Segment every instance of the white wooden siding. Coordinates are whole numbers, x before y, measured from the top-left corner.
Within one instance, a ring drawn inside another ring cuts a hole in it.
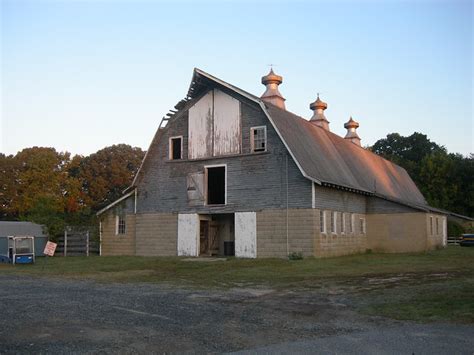
[[[240,110],[240,102],[219,90],[215,89],[214,92],[214,136],[213,155],[217,156],[233,154],[238,154],[241,150],[241,133]]]
[[[257,258],[256,215],[256,212],[235,212],[235,257],[252,258]]]
[[[212,156],[213,138],[213,91],[210,91],[205,95],[189,109],[189,114],[188,123],[189,131],[188,154],[189,159],[194,159]]]
[[[199,218],[198,214],[178,214],[178,241],[177,246],[178,252],[178,256],[199,256]]]
[[[189,109],[188,127],[189,129],[188,155],[189,159],[193,159],[234,154],[239,154],[241,151],[241,127],[240,102],[219,90],[215,89],[205,95]]]

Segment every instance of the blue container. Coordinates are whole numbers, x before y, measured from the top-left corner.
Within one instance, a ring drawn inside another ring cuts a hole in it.
[[[15,258],[15,264],[27,264],[34,263],[34,256],[32,255],[16,255]]]

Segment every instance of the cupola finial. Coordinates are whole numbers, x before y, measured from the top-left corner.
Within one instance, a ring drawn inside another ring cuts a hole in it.
[[[327,103],[323,102],[320,98],[320,93],[317,93],[317,97],[316,101],[312,102],[310,105],[310,109],[314,111],[312,118],[311,116],[310,122],[325,129],[329,131],[329,122],[326,118],[324,114],[324,110],[326,110],[328,106]]]
[[[278,87],[283,81],[281,76],[275,74],[273,70],[273,64],[270,64],[271,68],[268,75],[262,77],[261,81],[266,87],[266,91],[262,94],[261,99],[272,104],[277,106],[285,110],[285,98],[281,94],[278,89]]]
[[[356,130],[359,126],[359,123],[353,120],[352,116],[351,116],[348,122],[345,123],[343,127],[347,129],[347,133],[344,138],[349,140],[353,143],[358,145],[361,146],[360,142],[361,140],[356,131]]]

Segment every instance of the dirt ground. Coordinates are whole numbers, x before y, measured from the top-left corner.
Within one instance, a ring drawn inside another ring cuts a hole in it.
[[[161,284],[134,284],[104,283],[0,274],[0,312],[2,319],[0,330],[0,353],[225,353],[230,352],[255,353],[355,353],[474,354],[474,325],[436,324],[427,325],[390,320],[385,318],[364,316],[354,311],[349,297],[329,289],[286,291],[263,288],[237,288],[220,291],[205,291],[171,287]]]

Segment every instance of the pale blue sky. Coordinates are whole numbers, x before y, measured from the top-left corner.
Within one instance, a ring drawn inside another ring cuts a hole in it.
[[[416,131],[427,134],[432,140],[447,147],[450,152],[473,153],[472,61],[473,57],[473,6],[471,0],[421,1],[223,1],[43,1],[1,0],[2,75],[1,79],[2,99],[0,152],[11,154],[29,146],[50,146],[77,154],[89,154],[109,145],[123,143],[147,149],[161,118],[186,94],[194,66],[198,67],[253,94],[260,95],[265,91],[259,79],[269,71],[267,64],[276,63],[275,71],[285,78],[280,90],[287,100],[287,109],[306,118],[312,116],[308,106],[321,91],[321,98],[329,104],[326,114],[334,133],[345,135],[343,124],[352,115],[360,124],[359,133],[365,146],[392,132],[408,135]]]

